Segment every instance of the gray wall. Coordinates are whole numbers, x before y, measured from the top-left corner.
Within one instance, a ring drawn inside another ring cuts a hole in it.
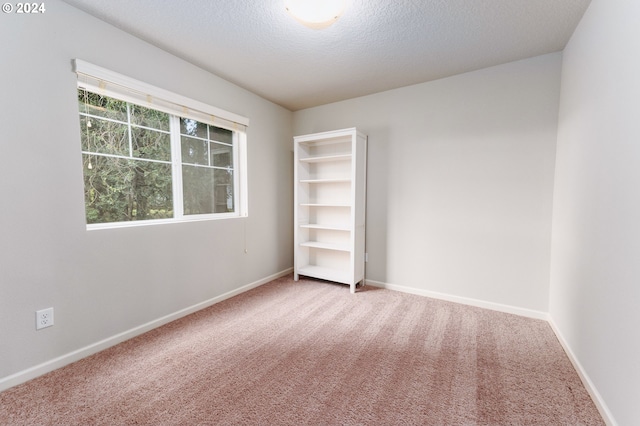
[[[355,126],[369,136],[367,206],[367,279],[378,282],[544,312],[548,310],[548,290],[552,197],[559,90],[561,54],[555,53],[423,84],[294,112],[294,134],[301,134]]]
[[[640,192],[638,188],[640,184],[640,46],[640,1],[593,0],[565,50],[563,64],[554,203],[550,297],[550,313],[554,323],[585,370],[620,425],[640,425],[640,331]]]
[[[290,143],[292,136],[292,113],[210,74],[59,1],[48,0],[45,15],[0,15],[0,134],[0,196],[2,200],[0,211],[0,380],[44,362],[49,361],[280,272],[292,267],[292,160]],[[79,120],[76,99],[76,80],[71,61],[76,57],[148,83],[250,118],[248,153],[250,194],[248,218],[105,230],[87,231],[85,226]],[[53,306],[55,310],[55,326],[35,332],[35,310]]]

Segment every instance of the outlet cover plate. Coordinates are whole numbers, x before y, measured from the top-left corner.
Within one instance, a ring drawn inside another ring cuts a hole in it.
[[[54,312],[53,307],[37,311],[36,312],[36,330],[38,330],[49,327],[54,325]]]

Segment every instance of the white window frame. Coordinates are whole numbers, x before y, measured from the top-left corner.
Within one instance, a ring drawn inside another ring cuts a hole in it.
[[[174,218],[86,224],[88,230],[154,225],[161,224],[235,218],[248,216],[247,143],[246,131],[250,119],[151,85],[129,77],[89,63],[79,59],[74,59],[74,70],[78,76],[78,88],[83,88],[89,91],[170,114],[172,139],[180,140],[179,117],[188,118],[217,127],[233,131],[234,193],[235,212],[188,215],[183,214],[182,162],[180,144],[172,143],[172,166]]]

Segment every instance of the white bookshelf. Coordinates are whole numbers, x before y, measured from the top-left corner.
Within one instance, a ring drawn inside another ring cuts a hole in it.
[[[294,241],[294,280],[298,280],[300,275],[322,279],[350,285],[350,292],[355,293],[356,284],[364,280],[365,260],[365,207],[366,185],[366,153],[367,137],[353,128],[299,136],[294,137]]]

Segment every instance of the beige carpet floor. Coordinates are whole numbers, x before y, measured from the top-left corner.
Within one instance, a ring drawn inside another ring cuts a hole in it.
[[[367,286],[351,295],[347,286],[311,280],[294,281],[287,276],[220,303],[0,394],[0,425],[306,425],[602,425],[602,419],[547,322]]]

